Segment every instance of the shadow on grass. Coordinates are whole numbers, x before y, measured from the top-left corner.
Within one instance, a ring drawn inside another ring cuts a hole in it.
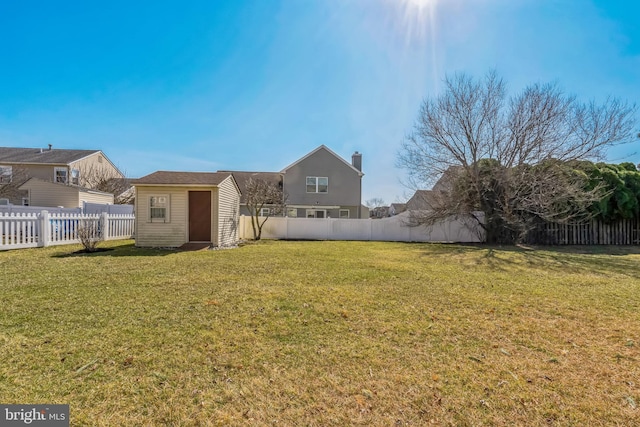
[[[492,269],[505,271],[515,268],[526,267],[556,271],[586,271],[601,274],[621,274],[640,279],[640,264],[638,259],[628,255],[640,255],[640,246],[609,246],[605,245],[589,246],[498,246],[478,244],[453,244],[451,245],[440,245],[430,250],[426,248],[424,257],[460,255],[478,255],[475,259],[477,265],[485,265]]]
[[[99,247],[96,252],[75,251],[66,253],[59,253],[51,256],[54,258],[61,258],[84,257],[88,258],[101,257],[146,257],[165,256],[178,253],[178,251],[174,249],[141,248],[135,246],[132,242],[131,244],[121,245],[113,247]]]

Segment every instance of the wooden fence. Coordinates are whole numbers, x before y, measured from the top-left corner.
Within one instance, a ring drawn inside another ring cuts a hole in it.
[[[39,213],[9,214],[0,214],[0,250],[4,250],[80,243],[78,232],[86,221],[92,221],[96,223],[96,228],[99,232],[102,240],[110,240],[129,239],[134,236],[135,219],[134,215],[117,215],[104,213],[95,215],[62,213],[52,214],[45,210]]]
[[[594,220],[578,224],[567,224],[547,223],[539,226],[537,230],[532,231],[525,241],[530,244],[555,245],[640,245],[640,218],[634,219],[622,220],[609,224]]]

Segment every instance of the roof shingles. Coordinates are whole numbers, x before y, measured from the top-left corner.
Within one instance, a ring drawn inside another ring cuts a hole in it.
[[[100,151],[98,150],[55,149],[24,148],[4,147],[0,147],[0,163],[44,164],[68,164],[81,159]]]
[[[229,177],[232,173],[210,172],[191,172],[169,171],[158,171],[153,173],[132,181],[132,185],[207,185],[216,186]]]

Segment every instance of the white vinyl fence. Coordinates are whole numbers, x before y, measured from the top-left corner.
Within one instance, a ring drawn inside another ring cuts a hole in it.
[[[23,214],[28,213],[37,214],[44,210],[48,211],[51,214],[69,214],[73,213],[78,214],[99,214],[103,213],[114,214],[123,214],[134,215],[134,205],[104,204],[85,202],[83,202],[83,207],[73,208],[46,207],[32,206],[18,206],[16,205],[0,206],[0,215],[5,214]]]
[[[376,219],[336,219],[330,218],[324,219],[302,218],[274,217],[269,218],[264,225],[262,232],[262,239],[305,240],[340,240],[373,241],[424,242],[454,242],[475,243],[484,242],[484,234],[480,231],[476,221],[471,219],[450,219],[430,227],[420,226],[409,226],[409,212],[388,218]],[[253,234],[250,216],[240,216],[240,239],[253,239]]]
[[[67,213],[58,213],[52,214],[45,210],[38,213],[6,214],[0,213],[0,250],[4,250],[80,243],[78,231],[86,221],[95,221],[102,240],[110,240],[129,239],[134,236],[134,227],[135,219],[134,215],[113,215],[105,213],[97,215],[91,215]]]

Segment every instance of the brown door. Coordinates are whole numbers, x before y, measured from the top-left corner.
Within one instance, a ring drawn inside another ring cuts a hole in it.
[[[189,241],[196,242],[211,242],[211,191],[189,191]]]

